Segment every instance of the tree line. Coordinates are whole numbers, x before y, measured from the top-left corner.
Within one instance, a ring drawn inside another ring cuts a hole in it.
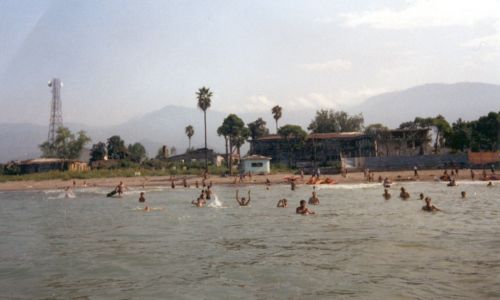
[[[433,142],[436,152],[441,148],[446,147],[458,151],[464,151],[468,149],[475,151],[496,151],[499,147],[498,141],[500,136],[500,112],[491,112],[473,121],[464,121],[460,119],[451,124],[441,115],[434,117],[417,117],[413,120],[401,123],[399,129],[435,128],[436,136]],[[217,129],[217,134],[224,138],[227,167],[231,170],[233,165],[233,154],[241,154],[241,148],[245,142],[254,140],[270,134],[267,123],[261,118],[247,124],[236,114],[229,114]],[[344,111],[319,109],[307,128],[310,133],[364,132],[370,135],[378,135],[390,129],[381,123],[364,126],[364,119],[362,113],[351,115]],[[147,158],[144,146],[139,143],[130,144],[126,146],[124,141],[117,134],[107,139],[107,143],[99,142],[93,145],[91,149],[91,162],[101,160],[107,155],[108,159],[123,160],[129,160],[136,163],[141,163]],[[54,143],[46,142],[39,146],[44,157],[55,157],[67,159],[76,159],[90,139],[83,130],[74,135],[68,128],[62,127],[58,131]],[[280,127],[278,122],[283,115],[283,108],[277,105],[271,108],[271,113],[275,121],[276,133],[284,139],[290,149],[299,147],[306,141],[307,133],[300,125],[286,124]],[[204,149],[207,150],[207,130],[206,125],[207,111],[210,107],[213,93],[208,87],[202,87],[196,92],[197,106],[203,111],[204,121]],[[169,149],[164,146],[157,151],[156,159],[167,159],[169,152],[173,155],[176,151],[175,147]],[[189,140],[189,145],[186,152],[192,151],[191,144],[191,139],[195,132],[193,125],[186,125],[185,133]],[[205,169],[208,169],[208,151],[205,151]]]

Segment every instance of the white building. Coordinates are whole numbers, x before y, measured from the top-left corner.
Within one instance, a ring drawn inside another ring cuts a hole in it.
[[[266,174],[270,173],[270,162],[271,158],[269,157],[262,156],[258,155],[248,155],[250,156],[246,156],[241,159],[241,167],[242,165],[241,171],[245,173],[252,172],[250,173],[257,174]]]

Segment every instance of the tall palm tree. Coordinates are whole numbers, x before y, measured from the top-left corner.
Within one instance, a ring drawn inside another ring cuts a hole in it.
[[[188,149],[190,152],[191,146],[191,139],[194,134],[194,129],[192,125],[188,125],[185,129],[185,132],[188,137],[189,141],[189,145]]]
[[[210,88],[203,87],[199,89],[197,93],[196,92],[198,102],[198,106],[204,113],[204,129],[205,151],[205,171],[208,172],[208,159],[207,138],[206,113],[206,111],[211,105],[211,98],[213,94],[212,93],[209,89]]]
[[[274,118],[276,122],[276,132],[278,135],[278,119],[280,119],[282,115],[282,107],[281,107],[278,105],[277,105],[272,108],[273,119]]]

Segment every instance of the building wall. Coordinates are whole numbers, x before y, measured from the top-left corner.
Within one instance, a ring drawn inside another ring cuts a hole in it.
[[[246,173],[250,172],[256,174],[262,174],[262,173],[266,174],[270,173],[270,161],[268,160],[244,160],[242,161],[243,167],[243,172]]]
[[[298,162],[303,161],[315,161],[323,164],[334,161],[340,161],[341,156],[353,157],[364,156],[370,156],[375,155],[375,147],[373,139],[367,135],[358,137],[337,139],[308,139],[302,146],[298,146],[296,142],[292,141],[287,142],[283,139],[267,139],[252,141],[252,154],[256,154],[271,157],[273,162],[278,163],[289,163],[294,165]]]

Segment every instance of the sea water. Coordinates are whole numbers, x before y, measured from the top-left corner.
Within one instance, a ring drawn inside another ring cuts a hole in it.
[[[73,190],[74,198],[66,198],[61,191],[0,192],[0,299],[334,299],[500,299],[500,183],[488,189],[484,182],[459,182],[457,187],[447,187],[445,183],[408,183],[395,185],[390,190],[394,197],[387,201],[382,198],[383,188],[377,184],[320,186],[316,189],[321,203],[311,208],[318,214],[306,216],[294,214],[299,201],[310,196],[313,187],[299,185],[295,192],[287,186],[273,186],[267,191],[264,186],[240,187],[240,196],[246,196],[248,188],[252,190],[250,207],[239,207],[235,199],[235,186],[215,186],[217,201],[211,202],[213,207],[195,208],[190,203],[200,194],[198,189],[173,189],[161,187],[146,189],[146,204],[155,210],[148,212],[142,211],[144,204],[137,203],[140,190],[131,190],[121,198],[105,198],[107,190],[97,189]],[[422,191],[444,212],[428,213],[421,210],[424,203],[416,198]],[[402,185],[412,194],[410,200],[402,201],[396,196]],[[280,198],[289,199],[290,208],[275,208]],[[459,198],[462,190],[467,192],[467,200]]]

